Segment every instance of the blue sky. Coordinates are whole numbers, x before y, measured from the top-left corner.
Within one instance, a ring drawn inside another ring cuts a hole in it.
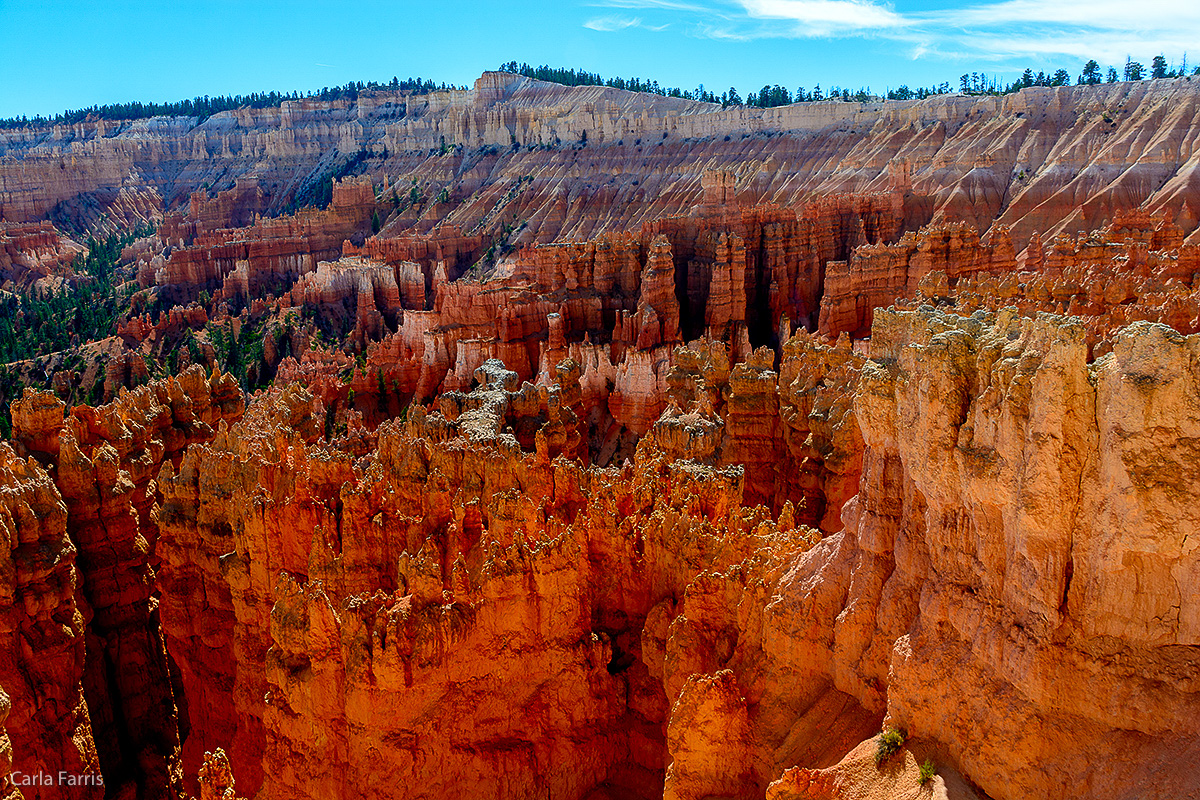
[[[48,114],[98,103],[135,100],[165,101],[197,96],[272,90],[304,91],[343,83],[414,76],[462,84],[508,60],[583,68],[604,74],[655,79],[666,85],[693,88],[700,84],[719,93],[733,85],[743,94],[766,83],[799,86],[892,88],[956,82],[962,73],[976,70],[1011,79],[1026,66],[1051,71],[1061,66],[1076,76],[1086,58],[1120,66],[1128,55],[1146,64],[1160,52],[1174,65],[1192,48],[1190,62],[1200,63],[1200,0],[1005,0],[989,2],[838,0],[589,0],[585,2],[378,2],[359,4],[321,0],[189,0],[185,2],[0,0],[0,116]]]

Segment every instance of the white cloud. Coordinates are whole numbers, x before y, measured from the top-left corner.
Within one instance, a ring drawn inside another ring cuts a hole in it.
[[[1137,2],[1118,2],[1114,0],[1005,0],[927,15],[918,22],[928,28],[948,27],[942,38],[955,42],[973,55],[989,57],[1034,57],[1046,59],[1066,56],[1081,59],[1095,58],[1102,63],[1121,65],[1128,55],[1147,64],[1154,55],[1163,54],[1170,60],[1178,58],[1200,40],[1200,2],[1173,0],[1141,0]]]
[[[703,6],[678,0],[600,0],[589,5],[600,7],[635,9],[651,9],[677,11],[706,12],[712,10]]]
[[[596,31],[607,32],[613,32],[640,26],[641,22],[641,18],[625,18],[614,16],[608,16],[604,17],[596,17],[585,22],[582,26]]]
[[[670,23],[655,25],[646,24],[640,17],[623,17],[611,15],[589,19],[582,25],[592,30],[603,32],[614,32],[634,28],[639,28],[654,32],[661,32],[670,27]]]
[[[866,0],[738,0],[740,4],[751,17],[759,19],[782,20],[791,21],[800,26],[800,32],[809,29],[816,31],[853,31],[871,29],[905,27],[909,21],[886,6]]]
[[[1001,2],[969,6],[962,9],[943,12],[945,19],[964,26],[990,26],[1012,24],[1053,24],[1133,32],[1140,31],[1176,31],[1180,25],[1193,26],[1200,24],[1200,4],[1175,0],[1143,0],[1139,2],[1122,2],[1114,0],[1005,0]]]
[[[1190,48],[1200,52],[1200,1],[1191,0],[1001,0],[928,11],[901,12],[884,0],[596,0],[592,5],[628,9],[641,9],[658,17],[673,15],[680,18],[689,34],[702,38],[742,41],[773,38],[866,37],[902,42],[913,59],[937,58],[994,64],[1024,59],[1095,58],[1103,64],[1123,64],[1127,54],[1145,63],[1161,52],[1174,61]],[[607,16],[587,21],[587,28],[615,31],[633,27],[651,28],[638,17]]]

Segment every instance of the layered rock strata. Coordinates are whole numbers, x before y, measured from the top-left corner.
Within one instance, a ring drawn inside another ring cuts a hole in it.
[[[568,354],[581,368],[580,384],[597,452],[606,449],[607,419],[638,437],[645,434],[665,407],[675,345],[699,338],[722,343],[734,361],[746,359],[752,346],[786,341],[794,321],[816,326],[825,265],[869,241],[893,241],[900,233],[908,199],[902,193],[825,198],[796,211],[774,207],[730,208],[702,205],[686,216],[658,221],[636,233],[610,234],[591,242],[544,245],[523,249],[504,270],[485,282],[449,281],[441,264],[432,278],[432,309],[412,308],[420,293],[399,288],[421,280],[414,262],[395,263],[396,285],[360,256],[348,257],[298,282],[289,302],[336,308],[338,299],[356,295],[354,337],[366,346],[365,368],[353,384],[360,410],[373,422],[414,400],[427,403],[442,391],[470,389],[474,370],[489,358],[499,358],[523,380],[546,382],[553,366]],[[396,332],[369,344],[377,319],[398,320]],[[348,285],[369,268],[372,287],[355,292]],[[300,364],[283,367],[283,375],[299,377],[311,374]]]
[[[945,98],[865,109],[839,103],[761,112],[488,76],[470,92],[238,111],[193,127],[163,120],[129,126],[83,123],[69,146],[5,131],[0,192],[6,215],[34,214],[58,192],[60,215],[111,207],[132,220],[183,200],[157,193],[192,158],[234,174],[253,156],[257,175],[169,217],[156,243],[134,247],[143,294],[106,369],[107,407],[68,409],[50,394],[29,393],[13,406],[13,447],[0,445],[0,526],[10,531],[8,605],[0,598],[0,724],[0,772],[101,771],[111,794],[288,797],[778,797],[946,796],[1155,798],[1196,795],[1198,612],[1192,600],[1200,313],[1191,137],[1196,89],[1186,81],[1026,91],[1007,98]],[[245,415],[234,380],[196,370],[130,393],[118,388],[149,376],[154,343],[211,325],[232,336],[260,323],[267,366],[293,353]],[[334,134],[369,175],[335,184],[332,208],[271,220]],[[85,160],[39,188],[12,189],[13,165],[66,164],[67,153]],[[907,745],[880,767],[871,758],[882,725],[905,730]],[[139,158],[149,179],[108,185]],[[32,269],[53,269],[61,250],[37,250]],[[924,790],[914,772],[927,757],[939,771]],[[111,165],[87,161],[135,139]],[[210,307],[169,305],[213,292]],[[331,321],[340,347],[316,345]],[[809,195],[814,187],[875,192]],[[1112,218],[1092,235],[1064,235]],[[168,313],[140,315],[156,297]],[[47,228],[20,229],[35,245]]]
[[[65,236],[51,224],[44,222],[21,224],[0,223],[0,283],[7,288],[27,288],[34,286],[44,290],[54,290],[60,285],[63,279],[75,276],[71,267],[75,259],[86,252],[85,248]]]
[[[876,315],[871,360],[863,368],[855,405],[866,448],[860,492],[844,509],[846,531],[821,543],[829,558],[852,567],[836,621],[789,589],[804,630],[823,616],[832,626],[826,650],[836,683],[869,708],[886,709],[889,722],[939,746],[939,755],[994,797],[1173,797],[1199,791],[1189,755],[1196,741],[1179,725],[1196,714],[1200,697],[1186,579],[1195,557],[1185,542],[1191,519],[1195,369],[1196,340],[1159,325],[1141,322],[1117,332],[1112,353],[1089,364],[1084,327],[1069,317],[1020,318],[1010,311],[964,318],[927,312]],[[815,563],[791,577],[793,590],[807,585],[822,569]]]
[[[813,535],[739,506],[740,470],[673,463],[647,448],[621,470],[587,472],[543,448],[554,419],[538,430],[533,453],[522,452],[519,421],[539,408],[539,393],[517,389],[514,373],[484,366],[479,391],[443,403],[440,411],[381,426],[362,459],[355,460],[354,437],[330,444],[318,441],[320,411],[298,386],[251,407],[250,417],[162,474],[162,575],[169,586],[176,571],[196,574],[207,596],[228,599],[198,616],[189,603],[186,630],[222,631],[232,645],[233,661],[181,648],[181,673],[197,678],[223,722],[205,727],[208,736],[228,736],[237,784],[275,796],[443,797],[481,779],[507,797],[542,793],[581,798],[600,785],[629,797],[661,795],[669,711],[694,663],[726,664],[734,655],[737,626],[695,629],[696,647],[677,657],[662,628],[642,630],[647,614],[667,625],[680,602],[716,581],[724,598],[754,592],[749,574],[776,574],[784,561],[810,546]],[[165,604],[185,600],[164,595],[164,621],[170,642],[172,621]],[[713,576],[687,589],[706,568]],[[721,640],[715,653],[698,643]]]
[[[64,404],[50,394],[30,392],[13,404],[14,440],[19,447],[53,468],[55,492],[65,513],[63,520],[75,578],[73,602],[87,630],[76,646],[84,669],[72,680],[63,674],[59,684],[81,692],[87,704],[83,714],[95,736],[96,774],[101,769],[110,791],[135,785],[142,797],[165,797],[179,788],[178,753],[180,735],[178,707],[187,700],[177,695],[171,660],[163,646],[156,592],[154,547],[159,533],[151,515],[157,490],[154,478],[160,465],[178,458],[189,445],[212,438],[216,426],[241,415],[243,396],[228,376],[208,377],[196,366],[179,377],[145,386],[97,409],[77,407],[64,419]],[[18,766],[24,763],[18,746]]]
[[[19,446],[55,464],[57,486],[36,462],[10,458],[7,483],[42,503],[33,542],[57,536],[64,587],[45,608],[78,621],[58,630],[63,667],[52,681],[74,712],[38,722],[19,687],[38,671],[16,666],[5,679],[15,766],[65,736],[109,777],[134,760],[147,775],[202,775],[199,788],[275,797],[436,797],[471,787],[497,796],[838,797],[907,781],[918,757],[937,761],[941,790],[972,796],[960,775],[991,797],[1173,797],[1195,791],[1188,723],[1200,711],[1187,576],[1192,574],[1190,473],[1197,342],[1164,326],[1142,321],[1111,334],[1112,352],[1091,361],[1086,327],[1078,318],[980,311],[967,318],[929,309],[875,312],[868,356],[800,332],[786,339],[777,370],[767,349],[736,360],[714,339],[677,349],[665,382],[670,403],[624,466],[601,469],[580,461],[586,386],[578,363],[563,359],[540,388],[493,361],[474,370],[472,391],[443,393],[434,405],[368,430],[350,418],[344,434],[327,437],[325,402],[296,384],[261,395],[241,422],[211,425],[239,411],[237,395],[200,375],[127,395],[106,410],[76,409],[64,424],[62,404],[32,393],[14,409]],[[910,742],[900,772],[872,772],[863,762],[882,723],[904,729]],[[153,644],[150,580],[162,591],[157,617],[172,691],[155,700]],[[182,749],[180,762],[142,738],[154,731]],[[100,747],[80,749],[80,724],[104,734]],[[96,682],[93,654],[106,654],[116,673]],[[136,710],[167,709],[166,731]]]
[[[330,207],[323,211],[303,209],[292,216],[259,220],[246,228],[222,228],[195,237],[189,245],[171,250],[169,258],[145,259],[138,265],[138,279],[143,287],[157,287],[167,305],[192,300],[203,289],[219,297],[248,299],[272,291],[278,294],[303,274],[314,271],[318,261],[335,258],[342,253],[343,243],[349,239],[361,242],[370,229],[370,222],[376,206],[371,180],[367,178],[334,182]],[[202,216],[195,224],[203,225]]]
[[[824,537],[798,525],[791,501],[777,515],[743,506],[756,466],[713,466],[740,428],[737,369],[766,370],[755,359],[734,368],[718,415],[704,373],[719,387],[721,369],[705,366],[672,381],[692,410],[669,409],[624,468],[597,471],[548,455],[545,425],[528,451],[524,424],[549,409],[509,371],[481,367],[478,389],[401,423],[323,443],[318,403],[297,386],[263,399],[251,416],[161,475],[164,576],[180,571],[223,603],[183,626],[222,631],[236,656],[231,663],[188,648],[181,671],[204,686],[223,721],[205,729],[231,742],[234,773],[270,796],[438,796],[482,777],[503,797],[544,791],[579,798],[598,788],[625,796],[840,796],[862,771],[860,747],[883,722],[906,730],[915,752],[937,760],[942,783],[969,795],[960,773],[992,797],[1166,797],[1193,790],[1187,722],[1198,710],[1188,603],[1173,575],[1190,574],[1188,474],[1194,341],[1144,322],[1116,334],[1113,353],[1089,364],[1083,325],[1066,317],[1023,318],[1010,311],[966,318],[929,311],[876,314],[870,360],[795,338],[782,371],[792,375],[782,448],[823,439],[861,442],[861,482],[841,513],[846,529]],[[860,374],[852,410],[832,402],[832,385]],[[821,466],[830,498],[847,489],[826,456]],[[419,777],[397,795],[400,775]]]
[[[495,233],[527,223],[522,241],[582,240],[682,212],[710,193],[751,203],[797,204],[816,194],[885,191],[896,174],[907,174],[915,191],[930,198],[928,212],[936,221],[966,221],[985,234],[995,222],[1009,227],[1019,250],[1034,232],[1073,234],[1100,227],[1118,211],[1145,206],[1165,213],[1192,237],[1197,228],[1196,78],[1069,87],[1034,87],[1001,97],[936,96],[924,100],[857,104],[838,100],[765,109],[731,108],[600,87],[562,87],[502,73],[484,73],[471,90],[417,96],[386,92],[362,94],[356,101],[288,101],[278,108],[233,110],[209,117],[83,122],[74,125],[5,130],[0,136],[0,218],[21,223],[55,216],[76,229],[157,218],[184,205],[206,183],[234,193],[239,209],[198,204],[198,215],[227,224],[267,201],[267,213],[278,213],[298,198],[302,189],[344,169],[362,170],[397,199],[388,235],[427,229],[448,220],[468,233]],[[701,173],[712,168],[730,170],[736,180],[706,190]]]
[[[0,793],[32,800],[52,800],[61,796],[56,784],[47,786],[40,776],[87,775],[100,782],[78,787],[78,796],[95,800],[104,797],[103,776],[83,687],[86,653],[87,608],[80,598],[80,575],[76,567],[77,548],[67,533],[67,506],[47,471],[33,459],[18,457],[8,442],[0,444],[0,528],[3,538],[3,582],[0,591],[0,641],[4,642],[0,664],[0,711],[7,733],[0,741],[0,763],[7,778]],[[35,782],[30,786],[21,775]]]

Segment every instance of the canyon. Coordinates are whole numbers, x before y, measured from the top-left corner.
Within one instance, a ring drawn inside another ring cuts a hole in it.
[[[355,101],[297,101],[212,115],[0,131],[0,276],[23,299],[94,283],[77,269],[82,237],[155,226],[127,239],[110,278],[124,309],[110,336],[8,366],[11,437],[0,445],[0,637],[0,794],[7,800],[65,796],[32,776],[87,776],[70,795],[91,798],[671,798],[1171,798],[1200,796],[1200,606],[1195,601],[1200,412],[1200,79],[1176,79],[861,104],[836,101],[755,110],[486,72],[468,92],[363,94]]]
[[[348,171],[370,175],[377,187],[404,196],[416,185],[423,201],[394,216],[387,234],[454,223],[468,233],[495,233],[514,218],[527,226],[515,243],[580,240],[683,212],[701,200],[704,169],[726,169],[737,177],[730,189],[743,203],[792,205],[821,194],[886,190],[890,170],[905,164],[916,192],[929,197],[931,219],[969,222],[985,235],[993,224],[1007,225],[1021,248],[1030,235],[1078,234],[1101,227],[1116,211],[1142,207],[1165,214],[1191,236],[1200,222],[1195,125],[1200,77],[1074,87],[1032,87],[1004,97],[943,95],[922,100],[857,103],[830,101],[763,109],[715,105],[599,87],[566,87],[490,71],[469,90],[416,95],[375,91],[352,101],[286,101],[280,108],[230,110],[205,119],[166,117],[126,122],[108,120],[0,131],[0,218],[11,223],[51,219],[75,230],[161,218],[186,204],[195,190],[236,192],[239,196],[195,210],[200,227],[248,224],[254,212],[282,212],[321,177]]]

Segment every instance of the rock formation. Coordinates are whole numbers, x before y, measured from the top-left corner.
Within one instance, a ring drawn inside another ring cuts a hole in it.
[[[33,785],[6,781],[4,793],[17,792],[28,800],[50,800],[61,796],[56,785],[42,785],[41,775],[101,775],[101,768],[84,694],[86,618],[78,601],[79,575],[76,566],[77,550],[67,532],[67,510],[61,494],[46,470],[34,460],[19,457],[7,442],[0,445],[0,478],[4,487],[0,516],[5,544],[3,551],[3,592],[0,596],[0,635],[4,643],[0,672],[8,745],[5,749],[11,772],[31,777]],[[100,785],[80,787],[79,796],[98,800],[105,795],[102,779]]]
[[[866,445],[861,489],[843,513],[847,531],[822,543],[854,566],[843,607],[826,644],[835,681],[867,707],[885,708],[890,722],[939,747],[940,759],[955,764],[991,796],[1100,797],[1168,797],[1198,791],[1188,755],[1195,742],[1174,726],[1197,712],[1197,673],[1180,660],[1196,642],[1189,632],[1189,603],[1174,575],[1186,575],[1193,557],[1182,541],[1190,523],[1188,472],[1196,455],[1188,444],[1194,415],[1181,404],[1196,391],[1192,353],[1198,342],[1160,325],[1138,323],[1117,333],[1113,353],[1089,364],[1083,326],[1068,317],[1020,318],[1010,311],[964,318],[926,312],[876,315],[871,360],[863,369],[855,407]],[[797,587],[816,571],[794,574]],[[1174,478],[1147,482],[1149,472]]]
[[[60,691],[79,692],[79,706],[63,706],[66,700],[48,701],[40,708],[71,715],[82,728],[43,733],[41,744],[14,738],[15,766],[27,773],[101,774],[110,787],[138,783],[147,797],[165,797],[178,778],[174,764],[180,734],[170,661],[162,642],[152,556],[158,530],[151,517],[157,489],[153,479],[159,465],[177,457],[190,445],[213,437],[215,424],[241,415],[241,394],[227,376],[207,378],[199,366],[178,377],[148,385],[100,408],[77,407],[64,419],[64,404],[51,395],[29,391],[14,405],[14,443],[54,469],[54,481],[45,483],[57,508],[48,512],[32,500],[22,500],[61,538],[39,546],[46,552],[62,552],[52,564],[61,575],[49,583],[63,590],[60,611],[47,599],[40,604],[59,618],[59,639],[74,616],[77,632],[69,652],[78,664],[48,674]],[[10,714],[10,734],[28,735],[35,728]],[[88,749],[85,761],[72,762],[68,752],[74,747]],[[16,693],[18,711],[39,694]],[[38,755],[41,746],[62,748],[67,755]],[[53,653],[54,639],[35,645],[38,652]],[[54,670],[55,658],[46,655],[43,670]],[[30,457],[27,469],[45,475]],[[16,681],[0,678],[0,684],[12,690]],[[44,788],[47,797],[58,797],[53,788]],[[82,741],[86,744],[68,745],[70,736]]]
[[[49,222],[18,224],[0,223],[0,283],[8,288],[27,288],[34,285],[51,290],[57,288],[56,278],[60,279],[73,276],[72,263],[76,257],[85,252],[85,248],[64,236]]]
[[[224,630],[237,657],[233,663],[188,649],[180,670],[206,688],[232,687],[205,705],[225,721],[204,726],[234,744],[234,773],[274,795],[435,796],[486,775],[505,797],[541,790],[581,797],[597,785],[614,792],[681,797],[764,792],[792,768],[829,769],[888,720],[939,761],[944,783],[960,772],[993,797],[1016,796],[1170,796],[1191,784],[1186,726],[1200,695],[1179,647],[1191,647],[1187,604],[1170,575],[1190,569],[1182,533],[1157,510],[1187,520],[1187,458],[1167,420],[1187,426],[1193,341],[1146,323],[1118,334],[1113,354],[1089,365],[1083,327],[1067,318],[1024,319],[1011,312],[966,318],[930,312],[877,313],[870,361],[796,340],[784,365],[811,421],[831,418],[805,386],[862,374],[850,424],[861,430],[862,479],[842,514],[847,528],[824,539],[797,524],[791,501],[775,517],[740,502],[755,467],[707,467],[740,416],[734,376],[723,423],[705,396],[691,415],[669,410],[624,469],[589,472],[521,444],[522,419],[536,418],[540,401],[509,372],[481,371],[480,388],[400,424],[386,423],[371,438],[320,443],[320,408],[297,386],[260,403],[257,412],[162,474],[164,575],[205,564],[193,580],[229,603],[206,618],[188,614],[185,630]],[[1146,470],[1179,475],[1176,487],[1138,495]],[[392,770],[418,770],[417,788],[395,795]],[[548,699],[567,692],[574,712],[563,718]],[[364,772],[355,752],[389,753]],[[1105,681],[1104,705],[1079,675]],[[824,359],[824,377],[792,361]],[[512,652],[538,653],[536,667]],[[506,711],[485,711],[500,696]]]
[[[376,202],[370,180],[348,179],[333,185],[330,208],[324,211],[305,209],[292,216],[261,220],[247,228],[223,228],[195,237],[191,245],[172,251],[169,259],[156,268],[151,264],[138,270],[139,280],[145,286],[158,286],[170,302],[193,299],[198,292],[207,289],[222,297],[248,297],[273,289],[278,292],[300,276],[315,269],[315,262],[341,255],[343,241],[362,237],[369,227]]]
[[[918,232],[910,231],[898,242],[867,245],[856,248],[849,262],[830,262],[826,268],[824,292],[821,298],[819,329],[823,334],[835,337],[844,331],[858,338],[870,333],[873,309],[887,306],[899,299],[916,296],[925,289],[930,274],[936,271],[949,287],[980,272],[1006,276],[1015,270],[1015,254],[1006,228],[1000,228],[989,242],[981,242],[976,229],[963,223],[933,225]]]
[[[640,622],[663,597],[682,596],[697,570],[712,565],[704,552],[724,539],[719,560],[731,567],[757,551],[774,561],[811,541],[800,531],[779,532],[769,517],[739,511],[740,471],[673,464],[648,450],[621,471],[586,478],[577,464],[549,459],[539,444],[528,454],[519,445],[522,417],[538,412],[539,394],[517,391],[513,372],[484,373],[484,386],[441,411],[380,427],[365,463],[355,463],[348,452],[316,441],[320,423],[312,398],[296,386],[252,408],[250,417],[161,475],[163,578],[197,569],[196,590],[229,603],[198,616],[190,603],[185,630],[223,631],[237,656],[233,661],[179,648],[186,693],[189,675],[210,695],[204,707],[221,716],[193,734],[228,738],[238,782],[280,796],[393,796],[401,783],[413,796],[444,796],[477,776],[515,797],[543,791],[581,797],[599,784],[645,796],[662,790],[664,729],[669,703],[660,683],[664,664],[639,658],[646,644]],[[250,471],[218,490],[214,469],[232,457]],[[679,550],[671,541],[696,524],[717,527]],[[356,766],[365,752],[378,753],[369,771]],[[221,570],[210,554],[234,547]],[[260,496],[252,521],[244,492]],[[170,643],[176,619],[163,608]],[[246,435],[262,428],[277,431],[270,439]]]
[[[90,777],[79,796],[150,798],[670,798],[1169,798],[1197,796],[1200,702],[1196,465],[1200,460],[1200,255],[1191,187],[1196,86],[1187,80],[1028,90],[1003,98],[944,97],[867,106],[834,102],[766,110],[716,107],[598,87],[565,88],[489,72],[468,93],[391,94],[227,112],[203,121],[86,122],[58,131],[0,131],[0,208],[6,217],[107,226],[163,218],[157,232],[128,246],[114,274],[129,309],[89,366],[108,405],[74,407],[75,352],[22,362],[55,392],[27,390],[11,405],[12,441],[0,443],[0,530],[7,536],[0,602],[0,798],[59,798],[58,772]],[[0,228],[0,265],[17,289],[63,277],[76,248],[46,221]],[[278,213],[324,184],[330,206]],[[1152,126],[1158,133],[1151,156],[1129,144]]]
[[[397,202],[385,233],[395,235],[450,222],[471,235],[525,225],[520,241],[589,240],[608,230],[628,230],[709,200],[794,205],[815,194],[886,191],[898,180],[929,199],[928,212],[936,221],[967,222],[985,234],[994,221],[1009,227],[1020,249],[1034,232],[1075,234],[1104,226],[1115,212],[1144,206],[1166,214],[1192,236],[1200,224],[1191,138],[1200,87],[1193,78],[1084,86],[1032,87],[1001,97],[936,96],[924,100],[857,103],[835,100],[765,109],[720,106],[600,87],[563,87],[503,73],[484,73],[470,90],[417,95],[366,92],[355,101],[288,100],[279,108],[229,110],[205,119],[96,120],[44,128],[19,128],[0,132],[0,218],[12,222],[35,221],[54,214],[79,229],[170,217],[209,182],[222,191],[194,199],[198,225],[239,225],[254,209],[277,214],[296,200],[301,187],[313,186],[341,169],[363,170]],[[720,169],[735,177],[705,184],[705,169]],[[1142,159],[1145,135],[1155,132],[1153,158]],[[170,223],[182,239],[199,232]]]

